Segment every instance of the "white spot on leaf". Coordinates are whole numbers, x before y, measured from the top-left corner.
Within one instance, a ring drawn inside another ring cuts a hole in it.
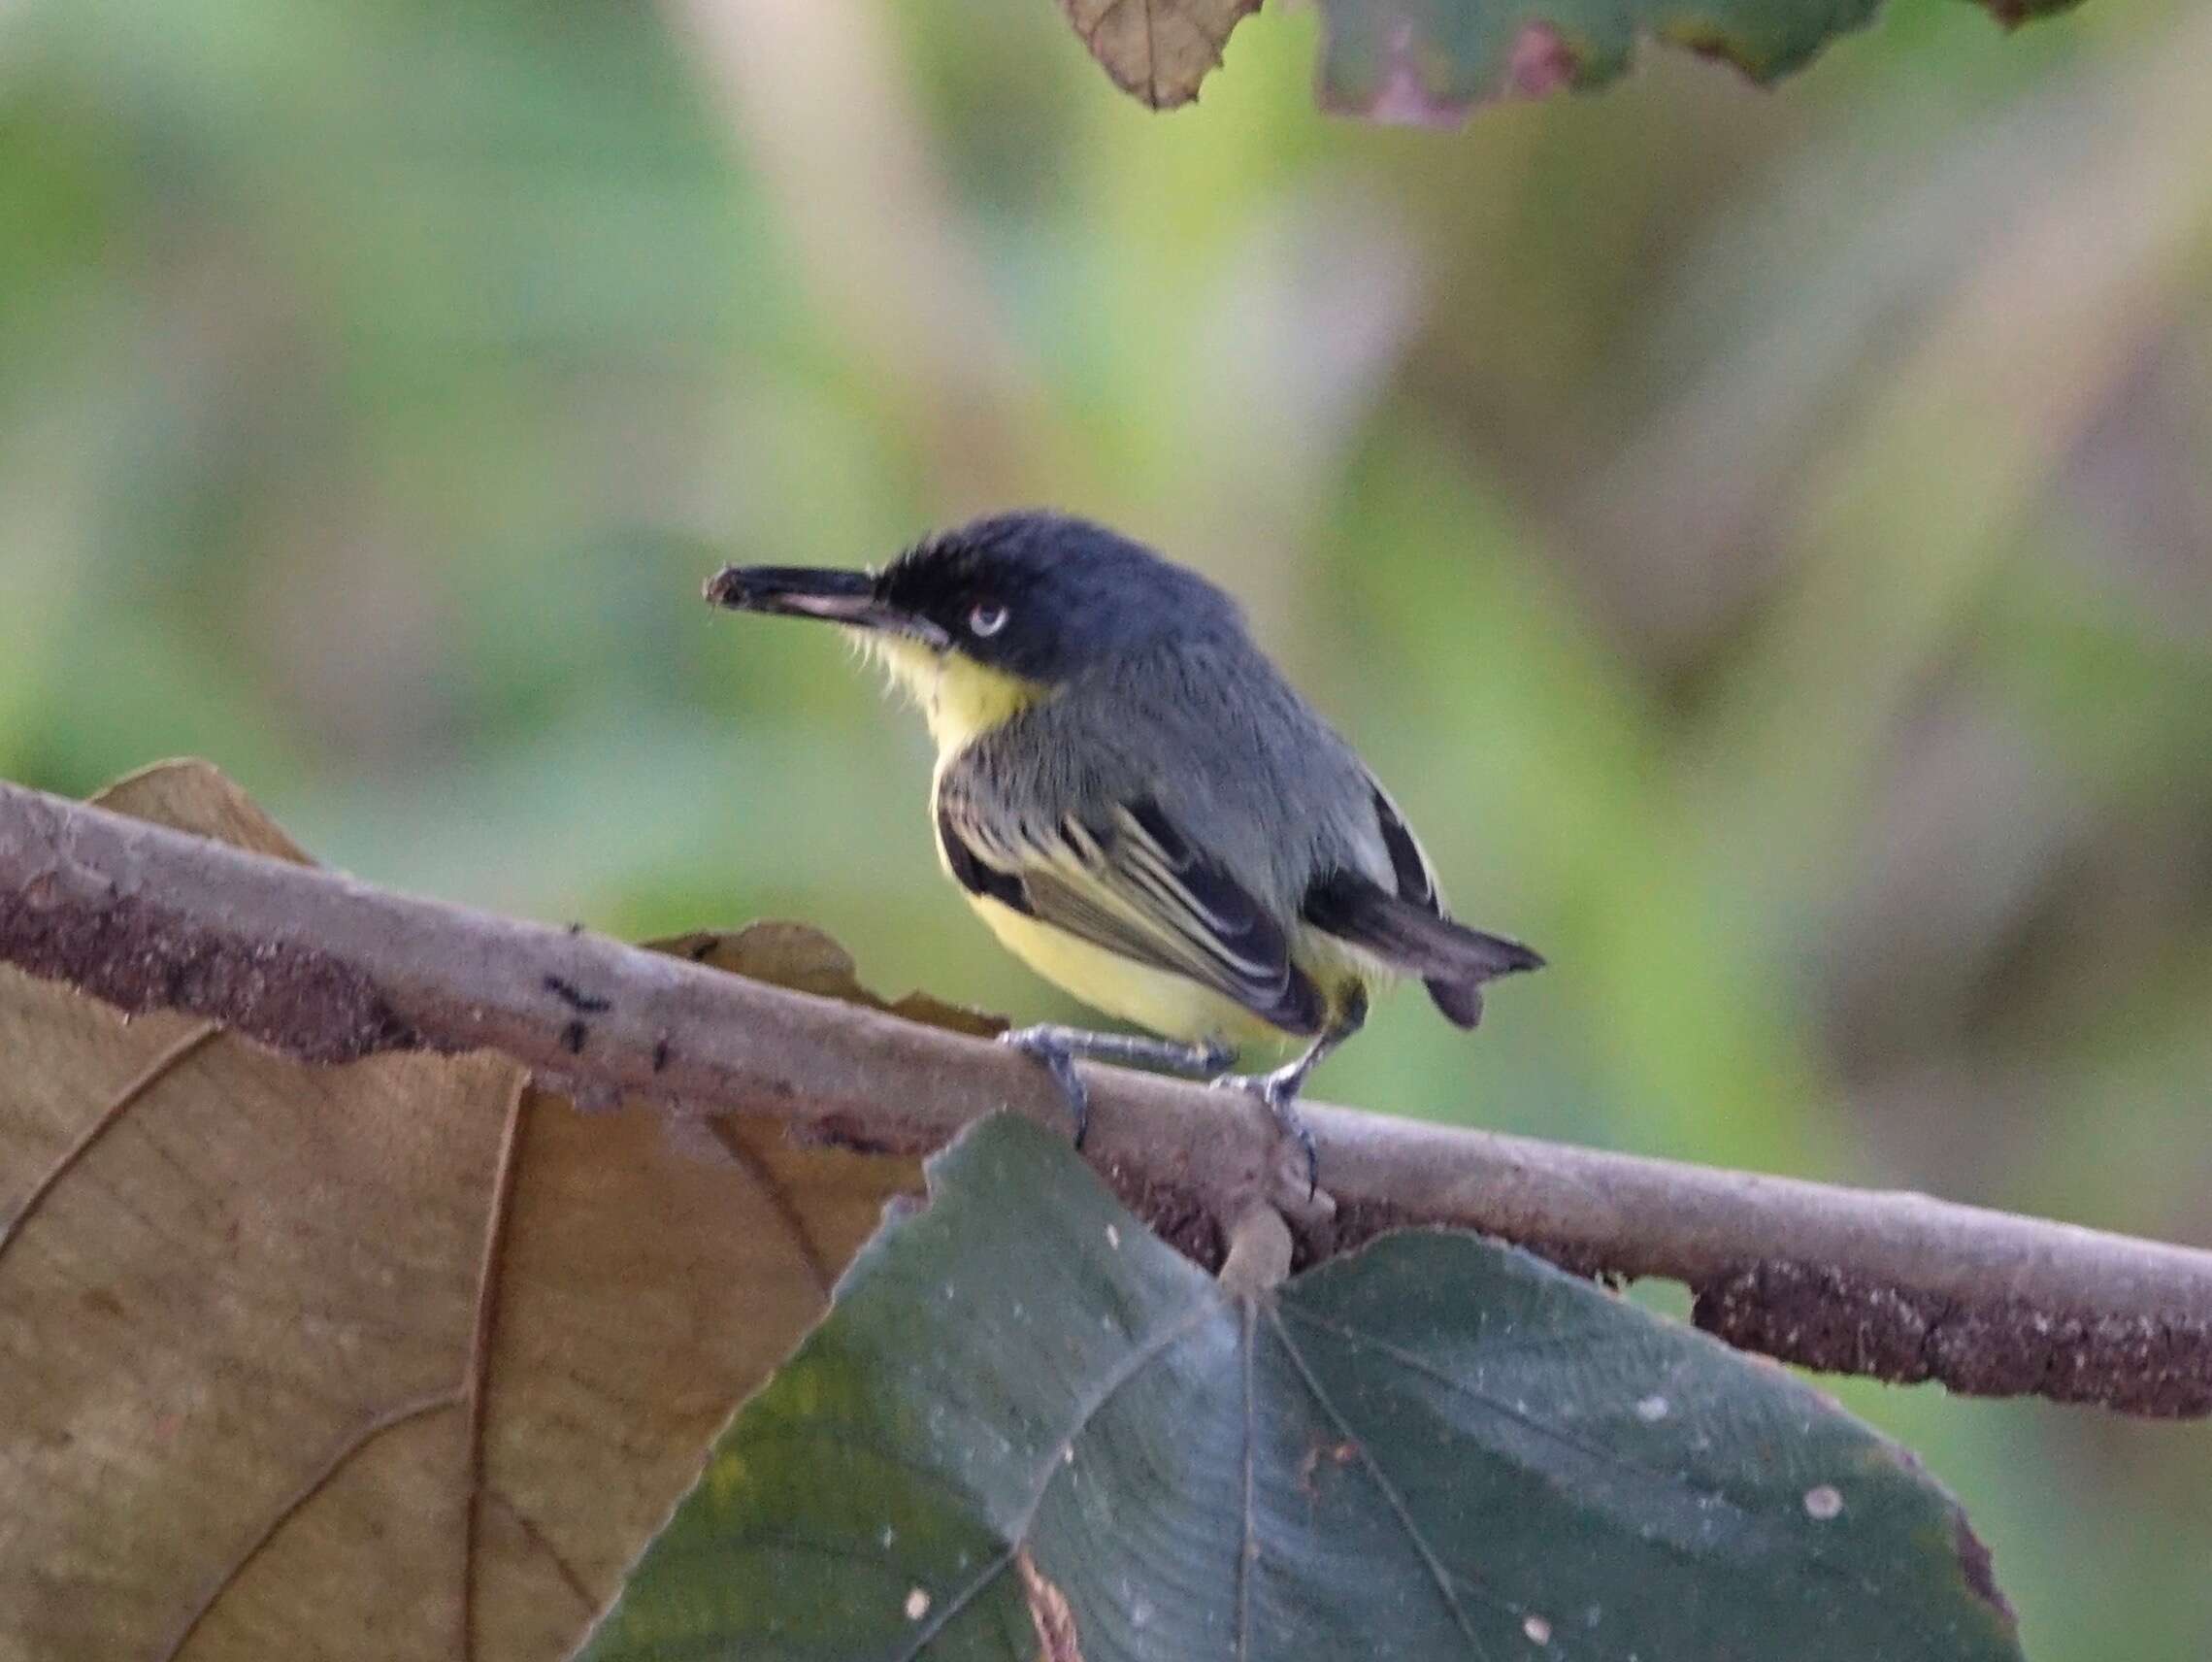
[[[1530,1614],[1524,1618],[1523,1631],[1531,1643],[1540,1646],[1548,1645],[1552,1634],[1552,1627],[1548,1620],[1538,1614]]]
[[[1637,1418],[1646,1423],[1656,1423],[1666,1418],[1669,1412],[1670,1406],[1666,1396],[1655,1394],[1640,1398],[1634,1406],[1634,1411]]]
[[[1807,1490],[1803,1497],[1803,1505],[1807,1514],[1816,1520],[1826,1521],[1836,1517],[1843,1511],[1843,1500],[1838,1490],[1833,1485],[1822,1484]]]
[[[905,1602],[904,1611],[908,1621],[920,1621],[927,1614],[932,1603],[931,1597],[925,1589],[917,1586],[910,1590]]]

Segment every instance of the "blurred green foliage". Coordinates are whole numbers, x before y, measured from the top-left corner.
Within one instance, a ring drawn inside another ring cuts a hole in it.
[[[73,792],[172,751],[212,756],[323,857],[384,882],[639,937],[785,913],[834,929],[886,991],[914,983],[1030,1018],[1069,1012],[995,948],[936,873],[923,816],[925,741],[817,632],[710,615],[697,585],[720,560],[867,561],[970,512],[1031,500],[1087,511],[1162,544],[1243,594],[1263,637],[1374,760],[1429,841],[1463,915],[1535,941],[1555,968],[1502,991],[1472,1041],[1401,998],[1322,1080],[1339,1100],[1707,1160],[1898,1185],[2203,1244],[2212,1234],[2212,12],[2164,0],[2108,0],[2006,42],[1973,9],[1910,0],[1773,93],[1672,52],[1602,98],[1494,109],[1457,137],[1346,126],[1312,113],[1310,15],[1248,23],[1196,110],[1154,118],[1111,89],[1046,4],[812,0],[339,5],[327,0],[21,0],[0,7],[0,773]],[[2212,1450],[2205,1430],[1853,1385],[1850,1403],[1913,1443],[1970,1506],[2042,1662],[2212,1653]]]

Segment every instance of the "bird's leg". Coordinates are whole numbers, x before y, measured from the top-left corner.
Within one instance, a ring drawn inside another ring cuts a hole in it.
[[[1308,1076],[1319,1063],[1363,1027],[1370,1004],[1365,989],[1356,987],[1318,1037],[1296,1059],[1269,1073],[1254,1075],[1225,1075],[1211,1081],[1218,1087],[1239,1088],[1262,1099],[1284,1133],[1297,1141],[1305,1157],[1309,1199],[1318,1189],[1318,1150],[1310,1130],[1295,1105]]]
[[[1088,1126],[1088,1091],[1073,1063],[1077,1058],[1149,1067],[1199,1079],[1210,1079],[1223,1073],[1235,1055],[1217,1041],[1191,1044],[1129,1035],[1092,1031],[1054,1024],[1040,1024],[1001,1033],[998,1042],[1040,1060],[1053,1075],[1074,1122],[1074,1146],[1081,1148]]]

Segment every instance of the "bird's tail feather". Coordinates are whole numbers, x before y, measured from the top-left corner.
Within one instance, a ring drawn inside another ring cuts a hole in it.
[[[1544,967],[1542,956],[1516,942],[1467,927],[1387,890],[1358,873],[1338,872],[1315,884],[1303,908],[1306,920],[1325,933],[1358,947],[1401,970],[1421,976],[1440,1013],[1459,1026],[1472,1028],[1481,1019],[1483,983],[1493,980]]]

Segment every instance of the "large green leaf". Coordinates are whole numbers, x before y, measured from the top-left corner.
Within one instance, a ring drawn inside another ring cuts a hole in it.
[[[1867,24],[1881,0],[1529,0],[1517,5],[1492,0],[1319,0],[1326,33],[1316,89],[1324,108],[1381,119],[1435,124],[1456,124],[1478,103],[1504,96],[1539,96],[1564,87],[1590,88],[1614,81],[1626,70],[1642,36],[1729,60],[1758,82],[1770,81],[1803,66],[1835,37]],[[1219,64],[1222,44],[1259,0],[1061,0],[1074,29],[1119,86],[1156,108],[1172,108],[1195,98],[1203,79]],[[2006,26],[2069,8],[2079,0],[1978,0]]]
[[[720,1656],[769,1662],[903,1658],[1194,1662],[1205,1658],[1570,1658],[1618,1662],[1895,1662],[2018,1657],[2012,1625],[1959,1509],[1902,1453],[1793,1379],[1515,1251],[1465,1234],[1399,1234],[1259,1295],[1235,1296],[1145,1233],[1056,1138],[1004,1115],[983,1123],[934,1163],[929,1210],[889,1228],[853,1263],[830,1318],[721,1436],[707,1470],[585,1652],[593,1660]]]

